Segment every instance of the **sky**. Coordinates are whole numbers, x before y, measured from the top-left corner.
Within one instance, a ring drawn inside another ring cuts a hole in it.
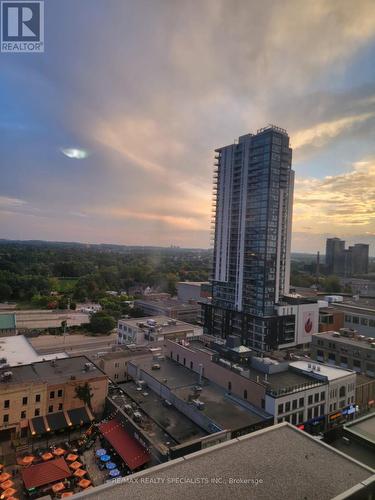
[[[375,255],[375,7],[374,0],[242,0],[45,0],[45,52],[41,54],[0,54],[0,238],[193,247],[208,248],[214,149],[231,143],[239,136],[273,123],[288,130],[293,150],[293,167],[296,173],[292,251],[301,252],[324,251],[326,237],[339,236],[349,243],[360,242],[370,243],[370,254]]]

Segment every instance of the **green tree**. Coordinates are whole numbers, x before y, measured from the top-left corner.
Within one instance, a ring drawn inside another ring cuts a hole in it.
[[[101,334],[109,334],[114,328],[116,324],[114,318],[106,313],[101,311],[92,315],[90,318],[90,329],[92,333]]]
[[[325,279],[324,290],[329,293],[340,293],[341,289],[341,287],[340,282],[338,277],[334,275],[330,275],[332,276],[329,276]]]
[[[91,399],[92,401],[93,394],[91,390],[90,386],[88,382],[87,381],[84,385],[80,385],[75,387],[75,398],[79,399],[80,400],[92,410]]]
[[[3,301],[8,300],[11,298],[12,294],[12,288],[8,285],[5,283],[0,283],[0,301]]]

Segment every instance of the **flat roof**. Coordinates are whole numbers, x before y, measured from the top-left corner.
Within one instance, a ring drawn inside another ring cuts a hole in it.
[[[334,308],[342,309],[346,311],[350,311],[355,312],[359,314],[366,314],[375,315],[375,299],[374,302],[369,303],[361,301],[341,302],[334,302],[330,304]]]
[[[356,420],[353,422],[345,425],[345,429],[372,443],[375,445],[375,413],[365,416],[360,419]]]
[[[151,356],[153,355],[152,350],[151,352],[149,348],[140,348],[136,349],[125,349],[113,352],[109,352],[103,355],[98,357],[98,361],[102,359],[102,360],[106,360],[121,359],[130,358],[140,356],[147,356],[147,355]]]
[[[9,314],[0,314],[0,330],[5,329],[3,330],[11,329],[15,329],[16,327],[16,318],[15,314],[11,313]]]
[[[147,321],[155,322],[155,328],[161,328],[160,332],[154,332],[162,335],[183,332],[190,331],[194,331],[196,327],[188,323],[165,316],[161,315],[156,316],[150,316],[138,318],[124,319],[120,319],[118,322],[124,325],[129,326],[133,328],[135,327],[146,330],[153,326],[147,324]],[[138,326],[141,322],[145,325],[143,328]]]
[[[4,368],[0,371],[0,375],[8,371],[12,371],[12,377],[4,381],[0,382],[0,387],[11,384],[24,383],[45,383],[54,384],[63,383],[69,380],[89,380],[96,377],[105,377],[105,374],[85,356],[78,356],[55,359],[48,361],[41,361],[25,365],[16,366],[9,368]],[[90,365],[90,369],[86,371],[85,366],[88,362]]]
[[[316,375],[324,377],[328,380],[336,380],[341,378],[356,373],[351,370],[338,367],[337,366],[329,365],[309,360],[299,360],[290,363],[289,366],[296,369],[311,373],[311,377],[312,376]]]
[[[217,385],[207,381],[204,378],[204,383],[200,384],[202,391],[200,395],[199,400],[207,404],[202,412],[217,423],[222,429],[235,429],[247,426],[264,421],[266,417],[240,406],[226,396],[226,391]],[[182,400],[187,401],[192,392],[192,387],[199,385],[199,375],[191,370],[168,359],[159,362],[160,369],[156,370],[152,370],[153,360],[137,360],[136,363],[139,367],[161,383],[170,388],[172,392],[178,396]]]
[[[126,497],[134,500],[174,498],[181,500],[189,500],[196,497],[211,500],[226,500],[230,498],[255,498],[259,500],[294,498],[329,500],[356,486],[360,488],[375,481],[375,471],[305,433],[285,422],[203,450],[149,469],[125,478],[123,483],[110,483],[77,494],[76,498],[121,500]]]
[[[167,309],[172,308],[176,310],[193,309],[201,308],[198,304],[194,303],[194,304],[187,303],[173,299],[153,299],[143,298],[141,299],[136,299],[134,304],[144,304]]]
[[[316,333],[311,337],[322,338],[327,340],[331,340],[335,342],[349,344],[347,345],[352,345],[358,348],[365,349],[369,349],[375,351],[371,346],[371,345],[367,340],[368,337],[362,340],[357,338],[342,336],[344,335],[337,336],[338,332],[332,331]],[[375,331],[374,334],[375,337]]]
[[[6,364],[11,366],[24,365],[36,362],[58,358],[65,358],[69,356],[64,352],[47,355],[39,355],[35,350],[26,337],[22,335],[17,335],[15,336],[0,337],[0,358],[6,358]]]

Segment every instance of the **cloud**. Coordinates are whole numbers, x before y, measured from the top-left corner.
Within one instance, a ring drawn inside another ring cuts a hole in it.
[[[373,232],[375,228],[375,158],[355,163],[350,172],[333,176],[327,176],[322,179],[297,179],[296,183],[294,203],[294,228],[296,232],[307,224],[311,224],[313,233],[328,232],[340,234],[351,231],[358,234],[358,225],[361,232]]]
[[[23,200],[17,198],[13,198],[0,195],[0,208],[6,208],[21,207],[27,204],[27,202]]]

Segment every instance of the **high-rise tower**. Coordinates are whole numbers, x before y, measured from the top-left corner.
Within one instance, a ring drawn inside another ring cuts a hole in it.
[[[276,306],[282,303],[283,297],[289,293],[291,238],[294,174],[291,168],[292,151],[289,145],[289,136],[284,129],[272,125],[259,130],[256,134],[248,134],[240,137],[237,143],[217,149],[214,179],[214,251],[212,304],[204,306],[205,332],[224,337],[231,333],[240,335],[244,343],[260,350],[295,342],[295,317],[293,321],[277,313]]]

